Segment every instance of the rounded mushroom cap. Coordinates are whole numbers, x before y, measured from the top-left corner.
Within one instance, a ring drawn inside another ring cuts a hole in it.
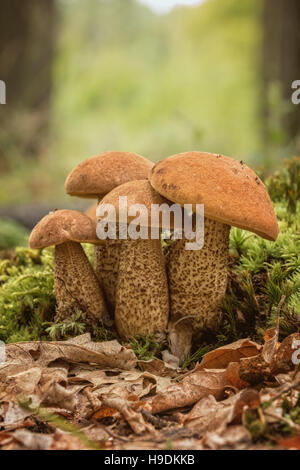
[[[110,151],[87,159],[74,168],[65,181],[65,190],[69,195],[90,198],[95,198],[106,194],[117,186],[132,180],[147,179],[154,164],[145,158],[137,154],[129,152],[124,152]]]
[[[163,197],[151,187],[149,180],[143,179],[145,180],[140,180],[130,181],[115,188],[104,197],[98,205],[98,207],[104,204],[110,204],[116,208],[116,221],[119,222],[119,207],[120,197],[127,196],[127,222],[128,224],[134,220],[139,214],[133,214],[129,212],[133,205],[143,204],[147,210],[148,217],[148,221],[145,225],[149,227],[154,226],[162,227],[162,218],[160,213],[157,220],[159,224],[152,224],[151,218],[152,204],[160,205],[164,204],[169,207],[172,203]],[[174,224],[173,218],[171,215],[171,228]],[[102,218],[97,216],[99,221]]]
[[[93,220],[97,219],[96,218],[96,211],[98,203],[96,202],[95,202],[87,208],[84,212],[84,214],[91,218]]]
[[[29,246],[33,249],[39,249],[54,245],[58,245],[68,241],[72,241],[82,243],[93,243],[97,244],[101,242],[96,235],[96,228],[95,223],[87,216],[77,211],[71,210],[57,210],[44,216],[33,229],[29,239]]]
[[[165,197],[181,205],[188,204],[204,204],[204,211],[206,217],[222,223],[241,228],[255,233],[268,240],[276,240],[278,233],[278,226],[272,203],[265,186],[258,176],[245,164],[225,156],[216,154],[193,151],[174,155],[156,164],[153,169],[150,181],[153,188]]]

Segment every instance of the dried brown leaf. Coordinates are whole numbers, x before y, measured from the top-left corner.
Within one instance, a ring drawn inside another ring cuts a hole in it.
[[[97,364],[104,368],[117,368],[126,370],[130,370],[136,366],[136,356],[132,350],[120,345],[116,340],[99,343],[96,343],[88,340],[89,335],[82,335],[85,337],[79,340],[75,338],[71,340],[63,342],[24,342],[8,344],[6,347],[6,364],[31,364],[47,366],[51,363],[60,359],[72,363],[84,363]]]
[[[198,435],[202,435],[206,432],[211,431],[223,432],[228,424],[232,423],[239,424],[241,421],[242,415],[245,408],[257,408],[260,403],[260,398],[258,392],[252,389],[245,389],[225,400],[220,402],[214,401],[210,397],[210,408],[207,407],[207,398],[197,404],[187,417],[186,419],[187,427],[195,431]]]
[[[225,370],[197,370],[184,378],[180,383],[174,384],[169,387],[163,392],[158,394],[149,400],[146,406],[152,414],[159,413],[166,410],[179,408],[192,405],[205,396],[212,395],[216,397],[221,397],[225,384]]]
[[[141,434],[147,431],[150,432],[154,429],[150,424],[145,422],[141,413],[134,410],[133,407],[133,403],[127,400],[125,400],[117,396],[114,397],[105,397],[103,401],[104,405],[113,408],[117,410],[121,413],[132,429],[135,434]]]
[[[204,355],[200,364],[198,367],[201,369],[222,369],[227,367],[229,363],[234,362],[238,362],[242,358],[254,356],[258,354],[261,350],[261,346],[258,344],[248,339],[242,339],[228,345],[223,346],[212,351]]]
[[[232,362],[227,366],[225,376],[226,374],[226,382],[229,386],[230,385],[239,390],[243,389],[249,386],[249,384],[241,379],[239,374],[240,368],[240,364],[236,362]]]
[[[219,432],[207,432],[204,436],[202,440],[202,444],[207,448],[214,450],[223,449],[238,449],[240,450],[246,448],[251,442],[251,435],[249,431],[243,426],[239,425],[233,425],[235,426],[230,426],[223,430]]]

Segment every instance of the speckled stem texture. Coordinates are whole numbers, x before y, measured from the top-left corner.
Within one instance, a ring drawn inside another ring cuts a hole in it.
[[[66,242],[55,247],[54,266],[54,283],[57,301],[57,307],[56,320],[60,321],[68,319],[78,309],[85,313],[90,320],[96,323],[101,322],[106,322],[108,318],[104,297],[100,286],[92,267],[80,243],[72,242]]]
[[[167,280],[165,262],[162,252],[160,240],[123,240],[121,246],[118,281],[117,286],[116,299],[115,320],[118,332],[125,339],[140,335],[159,333],[162,337],[165,336],[169,314],[169,301]]]
[[[173,323],[185,316],[191,317],[183,323],[189,324],[193,332],[197,333],[208,328],[211,329],[217,327],[221,314],[221,303],[225,293],[227,284],[229,238],[230,226],[205,218],[204,223],[204,245],[201,250],[189,251],[185,249],[185,239],[178,240],[172,245],[168,254],[168,273],[171,309],[171,319]],[[180,333],[181,326],[179,321],[177,329]]]
[[[116,240],[111,240],[107,239],[104,246],[95,246],[94,257],[94,269],[99,282],[102,287],[108,308],[111,314],[113,314],[115,307],[116,289],[119,267],[119,262],[121,246],[122,241]]]

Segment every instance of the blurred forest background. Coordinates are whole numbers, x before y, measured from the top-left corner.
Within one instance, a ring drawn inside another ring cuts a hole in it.
[[[4,214],[8,206],[20,207],[24,204],[64,205],[69,207],[78,202],[64,195],[64,180],[72,168],[86,157],[108,150],[127,150],[139,153],[155,161],[174,153],[190,150],[200,150],[223,153],[246,162],[262,172],[271,171],[284,158],[300,151],[300,106],[293,105],[291,83],[300,77],[300,0],[207,0],[194,7],[178,7],[163,16],[136,0],[0,0],[0,79],[6,82],[7,90],[6,105],[0,105],[0,205]]]

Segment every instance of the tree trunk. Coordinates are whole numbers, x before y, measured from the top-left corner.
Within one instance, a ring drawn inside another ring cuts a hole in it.
[[[0,9],[0,60],[1,66],[0,77],[6,84],[6,104],[0,106],[0,162],[4,155],[9,156],[12,151],[26,155],[35,156],[42,151],[47,133],[52,80],[52,68],[54,33],[54,0],[1,0]]]
[[[297,149],[297,139],[300,133],[300,106],[292,104],[291,98],[293,91],[291,87],[294,80],[300,79],[300,0],[264,0],[263,19],[263,63],[262,67],[263,75],[263,84],[262,107],[264,122],[264,136],[267,147],[272,138],[284,145],[290,145],[290,148]]]

